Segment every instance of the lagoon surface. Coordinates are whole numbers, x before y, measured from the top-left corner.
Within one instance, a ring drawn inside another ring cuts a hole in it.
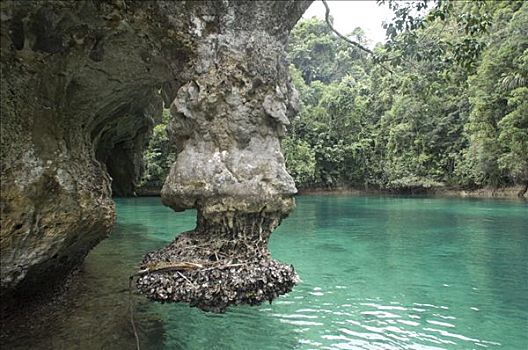
[[[141,349],[453,349],[528,349],[528,205],[522,202],[455,199],[325,195],[297,197],[297,210],[273,233],[270,248],[275,258],[294,265],[302,280],[291,293],[278,299],[271,305],[232,307],[224,314],[211,314],[180,304],[159,304],[150,302],[138,295],[133,296]],[[196,212],[175,213],[160,204],[159,198],[117,199],[117,223],[111,236],[90,253],[67,298],[44,323],[5,341],[8,349],[136,349],[129,318],[128,276],[135,271],[144,254],[168,243],[177,233],[194,228]]]

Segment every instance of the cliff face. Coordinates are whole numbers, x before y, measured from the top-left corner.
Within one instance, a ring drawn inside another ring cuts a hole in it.
[[[117,1],[5,1],[1,3],[1,107],[2,111],[1,156],[1,294],[20,293],[54,283],[81,262],[90,249],[108,235],[115,217],[111,194],[131,195],[142,168],[141,154],[155,118],[161,115],[161,106],[172,104],[172,135],[181,150],[162,191],[163,202],[178,210],[197,207],[204,219],[215,223],[222,216],[265,211],[276,215],[279,220],[292,209],[295,186],[285,169],[279,141],[289,117],[295,112],[296,95],[288,80],[285,46],[289,31],[309,5],[310,1],[262,2],[213,1],[209,2]]]

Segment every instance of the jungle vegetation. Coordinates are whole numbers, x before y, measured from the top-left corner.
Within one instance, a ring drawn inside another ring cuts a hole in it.
[[[497,187],[516,185],[528,186],[528,2],[518,1],[434,2],[434,8],[427,8],[427,2],[401,3],[393,1],[389,3],[395,14],[394,21],[385,25],[388,41],[384,44],[378,44],[370,54],[338,37],[324,20],[313,18],[300,21],[290,35],[288,52],[292,79],[301,97],[300,113],[292,122],[287,137],[282,141],[288,169],[299,188],[332,188],[340,186],[378,189],[398,192],[417,191],[438,187],[463,188]],[[147,165],[145,179],[161,181],[176,153],[169,150],[165,129],[168,118],[157,126],[145,156]],[[361,27],[346,36],[364,47],[368,44]]]

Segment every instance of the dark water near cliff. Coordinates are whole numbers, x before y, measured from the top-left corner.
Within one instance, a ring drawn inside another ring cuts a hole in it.
[[[209,314],[183,305],[164,305],[151,303],[136,295],[136,314],[142,349],[502,349],[528,349],[528,205],[519,202],[388,197],[305,196],[298,198],[298,210],[272,235],[271,250],[277,259],[294,264],[303,281],[291,294],[280,298],[271,305],[232,308],[224,315]],[[158,198],[118,199],[118,221],[113,234],[89,255],[74,292],[75,298],[67,303],[44,324],[28,330],[6,348],[22,349],[134,349],[135,344],[128,317],[128,277],[145,252],[161,247],[172,239],[175,233],[194,227],[195,212],[176,214],[161,206]]]

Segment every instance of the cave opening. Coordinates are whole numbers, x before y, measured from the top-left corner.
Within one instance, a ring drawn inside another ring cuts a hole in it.
[[[91,136],[95,151],[95,158],[109,177],[111,188],[112,197],[129,197],[136,196],[145,168],[144,152],[153,136],[153,128],[162,121],[163,102],[160,89],[151,88],[140,93],[145,97],[140,99],[135,96],[131,96],[126,99],[133,102],[118,104],[113,109],[110,118],[106,118],[92,128]]]

